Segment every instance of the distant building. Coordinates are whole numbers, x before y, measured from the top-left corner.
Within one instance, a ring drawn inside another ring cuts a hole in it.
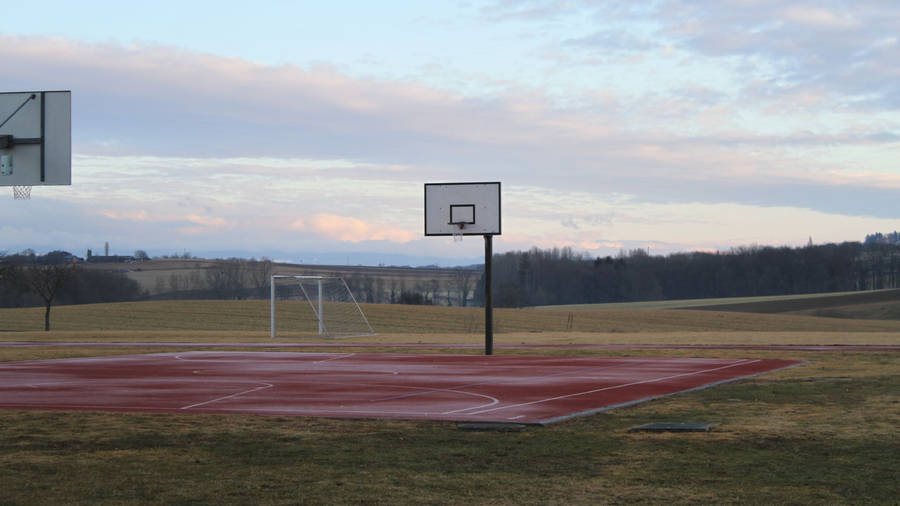
[[[136,261],[136,257],[129,255],[109,255],[109,244],[107,241],[104,246],[105,255],[93,255],[91,249],[87,249],[87,255],[86,262],[91,263],[132,263]]]
[[[47,263],[55,264],[78,263],[83,262],[83,259],[80,258],[70,253],[71,252],[57,250],[46,254],[44,258]]]
[[[126,255],[104,255],[100,256],[96,255],[91,255],[85,260],[89,263],[131,263],[136,261],[135,257]]]

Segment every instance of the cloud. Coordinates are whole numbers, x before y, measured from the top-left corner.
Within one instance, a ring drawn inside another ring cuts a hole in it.
[[[223,218],[219,217],[200,216],[194,215],[189,215],[184,218],[191,223],[204,227],[213,228],[219,228],[224,226],[228,223]]]
[[[586,36],[569,39],[563,42],[564,46],[587,48],[602,48],[603,50],[624,51],[645,51],[656,48],[662,47],[661,42],[644,37],[640,37],[625,30],[617,29],[610,29],[596,32]]]
[[[146,210],[128,211],[120,211],[108,209],[104,209],[97,211],[100,215],[113,220],[126,220],[142,222],[152,221]]]
[[[782,11],[785,19],[800,25],[806,25],[817,29],[830,30],[846,30],[863,28],[863,24],[857,16],[855,12],[850,12],[843,9],[837,10],[818,6],[802,5],[789,5]]]
[[[681,144],[696,149],[698,136],[711,150],[733,142],[736,133],[743,142],[770,142],[771,137],[737,123],[738,112],[716,88],[699,85],[680,86],[672,95],[643,96],[632,103],[614,95],[591,92],[577,97],[572,107],[562,107],[539,93],[510,92],[499,98],[477,99],[430,88],[417,83],[350,78],[329,67],[266,66],[233,59],[156,46],[89,45],[59,39],[2,36],[7,74],[30,83],[30,88],[71,86],[74,92],[76,153],[165,157],[326,159],[351,161],[358,166],[440,169],[460,180],[489,171],[501,176],[533,169],[527,177],[539,178],[561,162],[569,172],[574,162],[598,174],[609,170],[596,161],[619,157],[641,165],[649,154],[654,163],[664,163],[648,147]],[[788,134],[777,139],[777,145],[787,145],[802,137]],[[882,127],[859,134],[872,136],[886,132]],[[56,75],[66,75],[65,80],[54,81]]]
[[[862,99],[874,105],[896,109],[900,106],[898,91],[896,62],[900,60],[900,48],[896,43],[896,27],[900,25],[900,10],[877,0],[865,0],[849,3],[831,0],[809,5],[774,2],[749,3],[743,2],[688,2],[678,0],[664,3],[666,12],[664,33],[670,34],[681,46],[708,56],[756,58],[758,63],[776,71],[779,87],[790,90],[799,86],[818,85],[829,91],[833,98],[844,104]]]
[[[351,78],[324,64],[305,68],[294,66],[267,66],[234,59],[157,46],[92,45],[52,38],[1,36],[0,40],[9,56],[3,67],[27,88],[72,88],[74,96],[75,140],[84,152],[165,156],[261,156],[359,159],[377,157],[401,161],[423,161],[426,152],[445,157],[475,144],[500,147],[538,142],[542,134],[577,136],[583,128],[564,116],[546,117],[547,104],[528,98],[504,100],[475,100],[408,82],[391,82]]]
[[[305,219],[296,219],[289,228],[296,231],[308,231],[335,240],[356,243],[367,241],[385,241],[406,243],[418,237],[407,230],[367,222],[357,218],[330,214],[318,214]]]
[[[5,89],[72,88],[74,140],[73,189],[36,190],[35,201],[52,200],[65,220],[42,217],[77,230],[75,244],[96,245],[99,237],[147,249],[146,240],[190,248],[221,248],[230,242],[289,250],[310,243],[362,248],[375,241],[444,253],[447,245],[437,240],[420,242],[421,183],[438,181],[503,180],[505,229],[502,243],[519,247],[569,245],[592,250],[607,244],[643,245],[649,241],[627,229],[634,226],[648,237],[710,226],[690,206],[738,205],[743,213],[789,208],[812,220],[827,221],[823,214],[897,219],[896,193],[900,180],[894,169],[900,124],[892,110],[871,112],[869,105],[886,101],[898,81],[884,80],[897,41],[837,22],[828,27],[821,12],[804,22],[779,14],[775,3],[750,3],[745,16],[732,4],[702,13],[677,2],[662,2],[660,9],[675,9],[630,39],[612,40],[620,32],[612,28],[561,37],[555,42],[568,51],[596,51],[612,44],[623,53],[655,52],[638,65],[654,66],[665,60],[685,77],[661,67],[646,79],[660,85],[630,93],[608,86],[593,73],[590,86],[565,88],[564,98],[549,88],[510,85],[495,94],[473,95],[425,85],[418,81],[353,77],[327,65],[267,65],[164,46],[81,43],[57,38],[0,36],[6,59],[0,81]],[[837,64],[815,61],[815,41],[826,29],[838,34],[825,43],[839,48],[838,56],[878,67],[866,80],[855,75],[845,84]],[[599,12],[592,2],[532,3],[525,5],[563,16]],[[637,24],[662,11],[646,7],[614,10],[613,16]],[[859,91],[861,108],[846,97],[834,101],[845,85]],[[16,216],[37,231],[45,223],[25,213]],[[665,237],[669,245],[698,245],[698,240]],[[751,76],[736,90],[727,87],[733,77]],[[741,226],[715,228],[715,234],[737,234]],[[853,18],[869,24],[872,15],[865,8]],[[698,68],[717,71],[720,65],[735,74],[697,73]],[[816,64],[831,74],[833,81],[815,76]],[[662,61],[659,42],[675,49]],[[623,62],[615,71],[645,70]],[[799,28],[794,42],[785,26]],[[38,233],[14,232],[16,237],[37,237]]]
[[[670,76],[676,80],[708,77],[713,73],[729,69],[736,77],[727,86],[739,86],[760,79],[769,81],[772,93],[792,93],[798,88],[815,85],[826,91],[830,102],[844,107],[899,108],[900,104],[899,66],[900,54],[896,27],[900,25],[900,9],[896,4],[879,0],[821,0],[813,3],[735,0],[664,0],[657,2],[607,2],[535,0],[526,2],[499,1],[482,10],[486,18],[496,22],[520,23],[529,19],[536,24],[533,36],[544,44],[543,52],[567,66],[604,67],[632,73],[644,73],[638,67],[620,65],[629,54],[632,62],[644,61],[649,80],[667,70],[658,54],[677,55],[682,73]],[[548,40],[537,28],[536,16],[561,23],[566,19],[573,34],[560,41]],[[593,20],[593,24],[576,23],[585,19]],[[580,26],[591,27],[578,34]]]

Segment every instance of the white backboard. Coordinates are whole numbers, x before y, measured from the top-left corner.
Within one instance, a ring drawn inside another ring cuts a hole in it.
[[[0,161],[0,186],[71,185],[71,93],[66,91],[0,93]]]
[[[425,236],[448,236],[456,234],[469,235],[501,235],[501,182],[478,182],[474,183],[425,183]]]

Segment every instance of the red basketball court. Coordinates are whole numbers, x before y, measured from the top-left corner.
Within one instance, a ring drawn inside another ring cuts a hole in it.
[[[579,357],[504,355],[485,356],[463,355],[192,351],[188,352],[0,363],[0,409],[85,410],[152,412],[269,414],[348,418],[413,419],[544,424],[728,382],[800,364],[792,360],[754,359]]]

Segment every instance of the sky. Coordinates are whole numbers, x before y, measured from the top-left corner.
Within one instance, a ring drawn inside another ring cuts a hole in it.
[[[72,186],[35,187],[28,202],[0,196],[0,251],[66,249],[80,256],[109,242],[111,253],[190,254],[209,257],[250,256],[307,263],[462,265],[480,261],[484,246],[481,238],[424,237],[423,184],[440,182],[501,181],[503,234],[493,239],[494,252],[565,246],[594,257],[642,248],[655,255],[683,251],[726,251],[733,247],[859,241],[867,234],[900,230],[900,3],[893,0],[813,1],[728,0],[588,1],[571,0],[415,1],[102,2],[44,2],[40,16],[24,1],[3,6],[1,91],[72,90]]]

